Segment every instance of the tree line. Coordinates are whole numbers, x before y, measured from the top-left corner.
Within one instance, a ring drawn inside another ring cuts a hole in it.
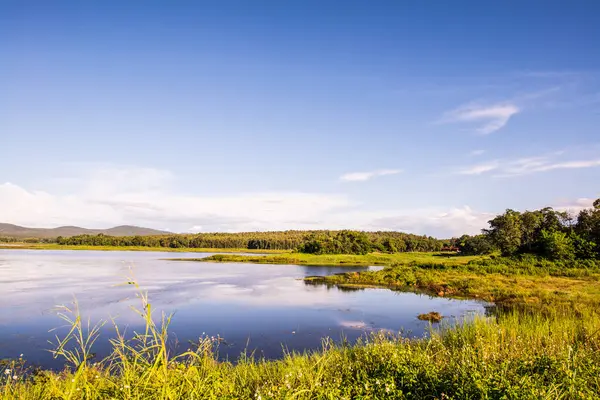
[[[33,237],[25,238],[20,237],[18,238],[16,237],[0,236],[0,243],[33,243],[31,244],[38,243],[56,243],[56,238],[37,238]]]
[[[581,210],[576,216],[562,211],[557,211],[549,207],[540,210],[520,212],[509,209],[504,213],[490,220],[488,229],[484,229],[480,235],[472,236],[465,235],[453,241],[463,254],[488,254],[498,250],[503,256],[513,256],[523,254],[531,254],[555,260],[578,259],[600,259],[600,198],[593,202],[592,208]]]
[[[346,230],[340,231],[289,231],[267,232],[219,233],[180,234],[151,236],[124,236],[118,237],[101,234],[97,235],[81,235],[69,237],[57,237],[56,243],[64,245],[111,246],[128,246],[178,248],[231,248],[261,250],[297,250],[301,252],[317,254],[362,254],[373,251],[393,252],[422,251],[439,251],[449,245],[449,241],[440,240],[432,237],[409,234],[398,232],[363,232]]]
[[[298,248],[299,252],[315,254],[365,254],[375,251],[391,253],[408,252],[416,251],[427,252],[440,251],[450,245],[449,241],[440,240],[432,237],[415,235],[398,232],[367,232],[347,230],[340,231],[322,231],[312,232],[305,237],[303,242]]]
[[[593,208],[585,209],[574,215],[548,207],[538,210],[521,212],[509,209],[489,221],[489,228],[474,236],[465,235],[449,240],[442,240],[431,237],[390,231],[369,232],[346,230],[333,231],[327,230],[300,231],[296,230],[267,232],[219,233],[180,234],[149,236],[134,236],[82,235],[49,239],[26,239],[29,243],[42,242],[53,242],[63,245],[158,247],[171,248],[229,248],[263,250],[289,250],[315,254],[364,254],[375,251],[391,253],[408,252],[431,252],[456,249],[466,255],[478,255],[499,252],[504,256],[531,254],[555,260],[578,259],[600,259],[600,198],[593,203]],[[0,238],[0,242],[22,241],[22,239]]]

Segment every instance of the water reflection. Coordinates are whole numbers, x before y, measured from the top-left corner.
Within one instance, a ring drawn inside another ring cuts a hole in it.
[[[301,350],[320,347],[322,337],[355,339],[365,332],[382,329],[396,332],[402,329],[416,335],[422,335],[428,324],[416,319],[418,314],[435,310],[446,316],[462,316],[470,312],[484,312],[484,306],[477,302],[446,299],[379,289],[335,288],[305,284],[302,277],[363,270],[365,268],[182,262],[163,260],[173,254],[150,252],[41,251],[13,250],[0,250],[0,357],[15,357],[24,352],[28,360],[47,366],[60,367],[46,351],[51,334],[47,331],[61,324],[52,310],[54,305],[70,303],[76,297],[84,315],[94,321],[114,317],[120,325],[126,325],[132,330],[140,327],[140,320],[129,308],[140,303],[131,285],[118,285],[129,280],[130,267],[143,290],[148,291],[153,307],[158,312],[175,313],[171,329],[180,344],[197,338],[203,334],[222,336],[225,340],[219,351],[221,357],[235,358],[245,349],[269,358],[282,356],[282,343],[288,350]],[[108,351],[106,340],[113,333],[107,325],[95,351],[102,355]],[[178,257],[199,258],[199,253],[178,253]]]

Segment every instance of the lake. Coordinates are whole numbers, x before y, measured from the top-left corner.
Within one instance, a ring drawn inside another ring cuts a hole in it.
[[[131,285],[118,285],[128,281],[132,270],[136,280],[148,294],[157,318],[160,312],[175,313],[170,329],[183,351],[188,347],[187,343],[205,335],[223,337],[224,341],[219,348],[219,357],[234,360],[245,350],[269,358],[282,357],[283,349],[299,351],[320,348],[323,336],[338,340],[343,337],[353,341],[369,332],[383,330],[421,336],[428,330],[429,323],[417,319],[417,314],[438,311],[450,320],[485,312],[486,304],[481,302],[432,297],[383,289],[343,290],[305,284],[301,278],[312,275],[326,275],[340,272],[365,270],[359,267],[321,267],[281,265],[188,262],[164,260],[169,257],[196,258],[211,255],[207,253],[187,253],[17,250],[0,250],[0,358],[17,358],[21,353],[28,362],[48,368],[61,368],[62,361],[53,359],[48,350],[51,346],[47,341],[67,331],[64,327],[52,332],[48,331],[64,324],[56,315],[55,305],[71,304],[76,297],[84,317],[96,321],[113,318],[130,332],[142,326],[142,321],[129,307],[140,304]],[[101,356],[107,355],[108,347],[107,340],[115,329],[108,323],[94,349]]]

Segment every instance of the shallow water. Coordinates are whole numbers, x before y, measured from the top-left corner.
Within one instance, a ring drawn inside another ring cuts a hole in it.
[[[211,255],[207,253],[114,252],[84,251],[0,250],[0,358],[24,356],[28,362],[47,367],[60,368],[61,360],[53,360],[47,349],[51,347],[48,341],[56,334],[65,333],[65,327],[53,332],[48,330],[61,326],[62,322],[56,315],[55,305],[72,304],[75,296],[84,317],[90,317],[92,322],[113,317],[130,332],[141,326],[141,320],[129,307],[140,304],[131,285],[118,285],[127,282],[132,270],[135,279],[149,294],[152,305],[159,318],[160,312],[175,313],[170,331],[180,344],[177,349],[185,350],[190,342],[203,335],[220,336],[226,340],[219,346],[219,357],[236,359],[244,349],[269,358],[281,357],[284,349],[301,351],[321,347],[321,337],[329,336],[336,341],[343,337],[352,341],[368,332],[384,329],[394,332],[402,331],[413,336],[422,336],[430,324],[416,318],[418,314],[436,310],[451,319],[485,312],[486,303],[450,299],[379,289],[350,291],[305,284],[300,278],[312,275],[324,275],[347,271],[359,271],[366,268],[191,262],[163,260],[168,257],[195,258]],[[108,323],[94,350],[102,357],[109,349],[106,340],[114,330]]]

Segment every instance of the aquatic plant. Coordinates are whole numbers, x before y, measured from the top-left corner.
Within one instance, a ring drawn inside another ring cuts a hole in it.
[[[440,329],[431,329],[427,338],[415,339],[379,332],[366,337],[351,347],[347,342],[337,345],[325,338],[321,350],[302,353],[286,353],[282,360],[269,361],[244,354],[235,362],[217,362],[214,353],[214,341],[200,337],[197,343],[181,354],[172,353],[169,346],[169,324],[172,316],[163,315],[156,319],[146,293],[137,290],[141,305],[136,309],[146,328],[127,339],[116,324],[117,338],[111,341],[112,353],[102,361],[89,358],[96,330],[87,328],[75,307],[69,308],[73,325],[60,340],[55,355],[67,357],[68,366],[62,371],[19,372],[13,380],[13,366],[7,367],[1,375],[0,399],[219,399],[223,398],[264,399],[448,398],[595,399],[600,391],[600,319],[595,309],[585,309],[576,313],[559,310],[553,313],[509,311],[494,317],[480,317],[454,325],[442,323]]]
[[[439,312],[432,311],[432,312],[421,314],[420,313],[417,317],[419,320],[432,322],[434,323],[438,323],[442,321],[443,317]]]

